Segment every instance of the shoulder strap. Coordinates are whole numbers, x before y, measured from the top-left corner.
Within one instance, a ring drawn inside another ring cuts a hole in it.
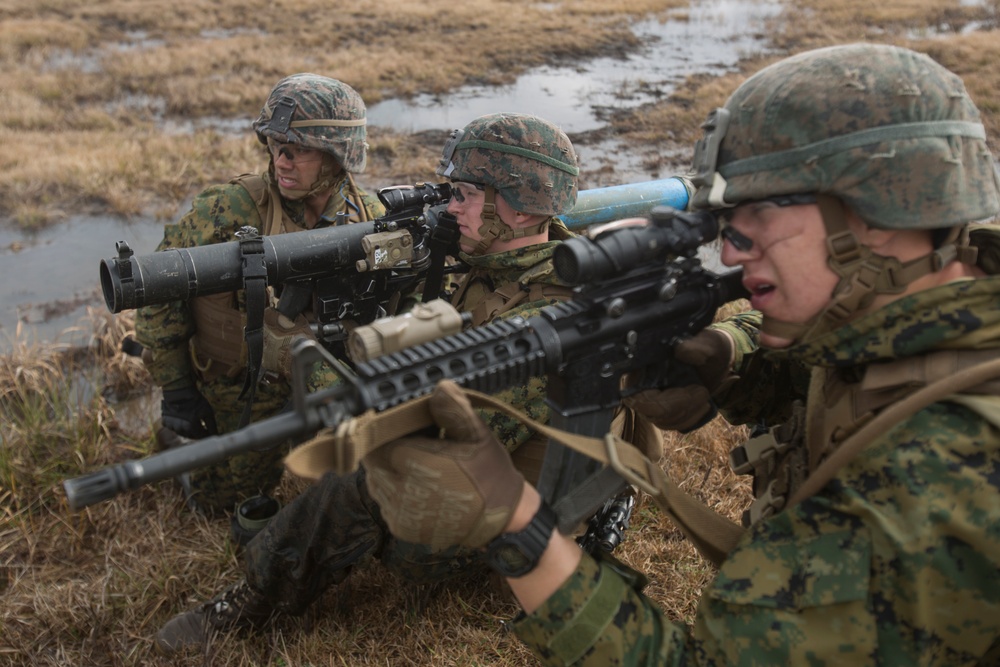
[[[901,422],[926,407],[947,397],[1000,376],[1000,359],[994,359],[966,369],[963,373],[949,375],[924,387],[902,400],[887,407],[834,450],[827,459],[817,467],[796,491],[788,503],[790,507],[812,496],[834,477],[839,470],[849,462],[873,440],[891,427]]]
[[[279,234],[283,230],[281,205],[279,201],[271,191],[267,182],[260,174],[246,173],[233,178],[230,182],[242,186],[250,195],[258,210],[258,214],[266,229],[258,230],[261,236]]]
[[[742,528],[685,492],[666,476],[662,469],[635,447],[610,433],[602,439],[570,433],[539,423],[489,395],[465,389],[473,407],[493,409],[521,420],[530,428],[572,449],[610,466],[628,482],[648,493],[662,510],[676,523],[704,556],[717,565],[721,563],[743,534]],[[285,466],[294,474],[309,479],[316,479],[330,469],[342,475],[357,468],[364,456],[385,444],[434,424],[427,405],[428,395],[378,413],[371,411],[320,432],[310,441],[294,449],[285,459]]]

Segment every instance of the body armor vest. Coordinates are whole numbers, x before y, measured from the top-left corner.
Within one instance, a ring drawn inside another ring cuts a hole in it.
[[[754,475],[754,501],[743,517],[743,525],[751,525],[781,510],[789,499],[815,469],[848,438],[868,423],[887,406],[906,402],[914,392],[936,381],[997,358],[997,349],[979,350],[945,350],[883,363],[875,363],[861,369],[859,377],[845,377],[845,373],[858,371],[817,367],[812,370],[807,405],[796,402],[791,420],[734,449],[729,457],[735,473]],[[978,401],[971,397],[1000,397],[1000,379],[994,379],[963,390],[955,399],[1000,424],[1000,400]]]
[[[196,333],[190,340],[190,354],[193,366],[203,382],[209,382],[223,375],[233,378],[241,377],[245,370],[247,354],[243,338],[246,316],[240,306],[235,292],[192,298],[191,306],[196,326]],[[232,179],[229,183],[239,185],[247,191],[255,205],[262,225],[261,236],[267,236],[306,230],[290,219],[282,210],[280,195],[275,185],[270,185],[260,174],[243,174]],[[346,174],[349,184],[350,195],[360,211],[366,211],[363,200],[350,174]],[[275,298],[272,291],[268,286],[268,301],[271,306],[275,305]]]

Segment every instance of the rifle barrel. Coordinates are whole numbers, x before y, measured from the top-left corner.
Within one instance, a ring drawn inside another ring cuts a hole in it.
[[[160,452],[144,459],[128,461],[110,466],[82,476],[65,480],[63,486],[71,509],[78,510],[147,484],[172,478],[186,472],[222,461],[238,453],[270,447],[289,438],[297,437],[315,426],[308,421],[308,417],[290,411],[226,434],[192,441],[188,444]]]

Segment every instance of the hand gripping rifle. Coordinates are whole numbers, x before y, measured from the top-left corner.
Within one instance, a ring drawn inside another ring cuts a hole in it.
[[[228,434],[210,437],[139,460],[125,462],[63,482],[71,508],[80,509],[123,492],[290,438],[303,439],[369,411],[381,412],[431,392],[437,381],[448,378],[465,387],[487,393],[525,384],[533,376],[546,376],[552,426],[576,433],[604,435],[623,394],[696,382],[694,371],[672,359],[675,343],[710,325],[719,306],[745,295],[739,270],[720,276],[703,267],[696,251],[717,237],[719,223],[708,213],[682,213],[668,207],[654,208],[648,221],[622,221],[592,238],[578,237],[558,245],[553,256],[558,277],[577,286],[573,299],[546,307],[531,318],[512,317],[362,362],[350,370],[314,342],[301,340],[294,358],[292,407],[289,411]],[[560,516],[560,528],[571,530],[625,486],[612,470],[553,442],[547,450],[539,487]],[[333,365],[344,381],[336,386],[310,393],[305,390],[305,372],[318,357]],[[622,388],[625,373],[633,380],[627,389]]]

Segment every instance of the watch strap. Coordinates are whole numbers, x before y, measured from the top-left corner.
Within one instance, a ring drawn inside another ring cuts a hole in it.
[[[502,575],[509,577],[516,577],[525,575],[536,567],[550,540],[558,520],[556,513],[543,499],[538,510],[526,527],[520,531],[501,534],[487,545],[486,559],[489,564]],[[518,563],[513,562],[510,555],[516,555]]]

